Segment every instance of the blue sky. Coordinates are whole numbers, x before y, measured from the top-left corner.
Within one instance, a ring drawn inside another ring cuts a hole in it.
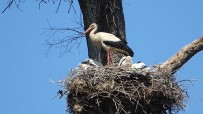
[[[0,15],[0,43],[1,41],[0,50],[1,54],[0,59],[0,88],[1,92],[0,99],[1,114],[66,114],[66,103],[65,98],[59,100],[56,98],[52,100],[58,90],[63,88],[49,82],[50,79],[56,80],[63,79],[71,69],[77,67],[78,63],[88,58],[87,55],[87,48],[85,39],[82,39],[79,49],[75,48],[72,53],[68,53],[60,57],[60,49],[52,49],[46,58],[46,53],[47,46],[43,45],[48,37],[48,34],[42,34],[48,26],[47,19],[53,25],[60,27],[74,27],[77,25],[71,20],[79,15],[79,7],[76,1],[74,5],[77,11],[76,15],[72,12],[68,14],[67,4],[63,4],[58,13],[54,13],[58,5],[42,5],[40,11],[38,8],[38,3],[35,1],[26,1],[21,6],[22,12],[13,7],[11,9]],[[203,17],[202,13],[203,9],[203,0],[172,0],[168,1],[164,0],[152,0],[154,1],[144,0],[141,1],[137,0],[126,0],[123,3],[126,26],[126,32],[129,45],[135,52],[134,62],[141,60],[147,65],[162,63],[174,54],[181,48],[191,42],[203,35]],[[190,97],[186,104],[187,106],[181,114],[197,114],[203,113],[202,107],[203,105],[203,68],[203,52],[200,52],[190,59],[176,74],[177,80],[195,80],[192,84],[188,82],[183,84],[188,91]],[[0,10],[2,11],[6,4],[6,2],[0,1]],[[63,33],[63,35],[70,34],[67,32]]]

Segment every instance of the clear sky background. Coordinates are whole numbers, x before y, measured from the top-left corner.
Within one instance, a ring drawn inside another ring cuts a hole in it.
[[[60,28],[77,26],[73,21],[73,17],[79,17],[80,11],[77,1],[74,1],[74,6],[76,9],[76,15],[72,10],[70,14],[68,14],[68,3],[64,4],[60,7],[59,12],[55,13],[58,4],[53,5],[50,3],[47,5],[42,3],[40,11],[38,8],[38,4],[35,0],[31,1],[26,0],[20,7],[23,11],[17,10],[14,6],[3,14],[0,14],[0,92],[0,114],[66,114],[66,102],[65,98],[59,99],[58,98],[52,99],[56,94],[58,90],[63,88],[49,82],[50,79],[55,80],[63,79],[71,69],[77,67],[78,63],[88,58],[87,53],[87,48],[85,39],[82,39],[81,44],[79,48],[74,48],[71,53],[67,53],[60,58],[60,49],[52,49],[46,57],[45,53],[48,47],[43,45],[48,37],[48,33],[41,34],[46,30],[42,28],[48,28],[47,20],[53,25]],[[147,65],[152,65],[164,62],[166,60],[178,51],[179,49],[203,35],[203,0],[152,0],[124,0],[123,4],[125,17],[127,38],[129,45],[135,52],[134,62],[141,60]],[[200,52],[190,59],[176,74],[177,81],[182,80],[193,80],[192,84],[188,82],[182,83],[183,87],[188,90],[189,99],[186,103],[185,111],[179,113],[182,114],[202,114],[203,100],[203,52]],[[0,1],[0,11],[3,11],[7,2],[5,1]],[[59,38],[61,34],[65,35],[69,35],[68,31],[55,36]]]

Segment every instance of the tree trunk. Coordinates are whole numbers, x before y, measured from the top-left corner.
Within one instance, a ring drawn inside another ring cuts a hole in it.
[[[125,22],[123,12],[122,4],[122,0],[78,0],[79,2],[80,7],[83,14],[83,17],[85,29],[86,29],[89,27],[91,23],[97,23],[98,25],[98,31],[102,32],[106,32],[111,33],[115,35],[121,39],[123,41],[127,43],[126,41],[125,26]],[[93,45],[89,38],[89,35],[87,35],[87,38],[88,56],[93,59],[98,60],[99,56],[99,52],[101,52],[101,60],[103,64],[106,64],[107,59],[106,58],[106,51],[102,50],[104,49],[99,49]],[[112,54],[112,61],[113,63],[117,63],[123,55],[124,54]]]

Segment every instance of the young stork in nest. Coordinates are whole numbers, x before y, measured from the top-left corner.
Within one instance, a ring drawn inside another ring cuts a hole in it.
[[[129,56],[133,57],[134,53],[131,49],[131,48],[128,47],[127,44],[120,40],[119,38],[112,34],[104,32],[97,32],[96,34],[96,32],[98,28],[97,24],[96,23],[92,23],[88,29],[82,34],[84,34],[88,33],[90,30],[89,38],[90,36],[91,41],[99,47],[103,47],[107,52],[107,58],[108,66],[111,62],[110,52],[119,52]]]

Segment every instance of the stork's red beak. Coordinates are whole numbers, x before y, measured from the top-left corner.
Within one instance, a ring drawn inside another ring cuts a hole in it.
[[[83,35],[84,35],[93,29],[90,27],[84,32],[83,31]]]

